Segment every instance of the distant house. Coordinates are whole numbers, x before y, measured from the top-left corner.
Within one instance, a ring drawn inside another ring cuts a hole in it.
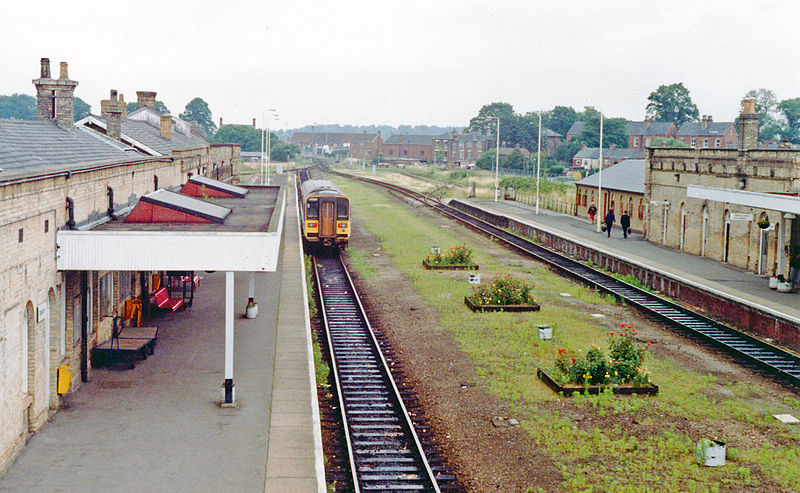
[[[394,134],[383,142],[381,152],[383,160],[396,161],[415,161],[432,162],[433,158],[433,136],[429,135]]]
[[[703,115],[701,122],[688,122],[683,124],[676,133],[675,138],[684,143],[691,148],[735,148],[738,140],[738,134],[733,122],[713,122],[712,115]]]
[[[579,121],[575,121],[571,126],[567,132],[565,138],[567,141],[574,137],[579,136],[582,132],[587,122]]]
[[[351,142],[355,139],[359,139],[362,134],[356,133],[334,132],[327,132],[322,129],[321,131],[307,132],[294,132],[289,141],[290,143],[297,144],[304,152],[313,154],[313,149],[316,148],[318,152],[324,149],[331,153],[336,150],[343,149],[350,150]]]
[[[603,169],[607,168],[622,161],[629,159],[641,159],[645,158],[645,149],[616,148],[613,144],[609,149],[603,149]],[[573,158],[573,168],[591,169],[595,169],[599,168],[599,148],[595,147],[586,147],[577,152]]]
[[[381,155],[383,142],[380,132],[379,130],[376,134],[367,134],[365,130],[362,134],[352,134],[350,140],[349,153],[350,157],[361,159],[370,160]]]
[[[644,199],[645,159],[628,159],[620,162],[602,171],[602,201],[597,201],[599,178],[599,173],[595,173],[581,180],[576,182],[576,215],[583,217],[588,217],[588,209],[592,204],[596,205],[599,214],[603,217],[608,210],[613,210],[618,222],[623,211],[628,212],[631,219],[631,228],[642,232],[646,208]]]
[[[558,146],[562,139],[562,135],[556,132],[546,128],[543,128],[542,137],[542,151],[543,155],[548,156],[553,156],[556,151]]]
[[[628,148],[643,149],[650,145],[657,138],[669,138],[674,137],[678,129],[673,122],[652,121],[646,118],[644,121],[630,121],[626,122],[626,130],[629,137],[629,141]]]
[[[465,133],[459,134],[454,130],[450,132],[433,137],[433,142],[434,162],[446,164],[449,167],[471,167],[483,153],[493,147],[495,141],[492,137],[477,133]]]

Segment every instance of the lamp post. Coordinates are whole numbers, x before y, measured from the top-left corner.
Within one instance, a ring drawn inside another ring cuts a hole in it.
[[[540,174],[541,152],[541,138],[542,118],[541,111],[539,111],[538,118],[538,143],[537,158],[536,181],[536,200],[535,213],[538,214],[539,212],[539,196]]]
[[[599,147],[599,154],[598,199],[598,204],[602,205],[602,180],[603,158],[603,115],[604,114],[600,113],[600,124]],[[600,218],[602,215],[604,219],[603,209],[600,209],[601,213],[597,215],[597,223],[596,228],[597,232],[601,232],[601,222],[604,220]]]
[[[499,117],[495,116],[486,116],[485,119],[495,119],[497,122],[496,130],[497,134],[496,139],[496,152],[495,175],[494,199],[496,203],[498,201],[499,181],[499,156],[500,134],[500,121]]]

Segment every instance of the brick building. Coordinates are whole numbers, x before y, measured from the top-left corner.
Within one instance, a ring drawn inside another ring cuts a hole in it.
[[[795,217],[760,205],[758,201],[727,202],[723,197],[728,195],[761,198],[766,197],[797,196],[800,188],[800,150],[790,149],[758,150],[758,124],[753,99],[745,99],[745,111],[740,117],[739,140],[732,149],[699,146],[695,148],[649,148],[645,181],[645,201],[648,205],[645,231],[648,240],[690,253],[729,263],[762,275],[788,275],[787,250],[800,246],[800,225]],[[707,187],[706,198],[696,198],[689,192],[698,187]],[[721,126],[718,135],[730,134]],[[770,225],[762,229],[757,223],[762,222]]]
[[[453,131],[433,137],[433,150],[435,163],[442,163],[451,168],[474,166],[478,158],[486,151],[494,147],[496,141],[492,137],[477,133],[463,133],[459,134],[455,129]]]
[[[105,315],[118,313],[125,300],[140,294],[141,287],[134,272],[86,272],[86,296],[81,291],[81,272],[57,270],[56,236],[60,229],[88,230],[130,210],[141,196],[161,187],[172,187],[182,184],[188,171],[203,172],[202,160],[195,156],[145,152],[87,126],[73,124],[73,92],[78,83],[69,79],[66,63],[62,63],[59,79],[51,79],[49,59],[42,59],[40,78],[33,80],[37,90],[38,121],[0,120],[0,423],[0,474],[9,465],[24,445],[30,433],[37,431],[59,407],[60,397],[56,391],[56,368],[67,364],[77,371],[91,366],[90,352],[94,345],[110,338],[114,318]],[[209,159],[238,160],[238,146],[206,147]],[[86,336],[82,334],[82,307],[87,307]],[[72,378],[72,390],[80,385],[81,377]],[[198,165],[184,169],[189,161]]]
[[[643,149],[651,145],[652,141],[658,138],[669,138],[674,137],[677,132],[677,128],[674,123],[670,122],[653,121],[646,118],[642,122],[634,121],[630,121],[626,122],[626,129],[629,140],[628,148]]]
[[[645,159],[631,159],[622,161],[602,171],[602,189],[598,190],[599,178],[599,173],[595,173],[581,180],[576,182],[576,215],[583,217],[588,217],[588,209],[593,203],[597,208],[597,213],[602,219],[609,209],[614,211],[618,221],[624,211],[628,212],[631,219],[631,228],[640,232],[644,229],[645,211],[644,189]],[[598,192],[602,192],[602,199],[597,201]]]
[[[381,158],[383,141],[379,130],[376,134],[367,134],[366,131],[361,134],[352,134],[350,138],[350,147],[349,156],[358,159],[371,160],[377,157]]]
[[[571,138],[579,136],[582,132],[587,122],[579,121],[575,121],[568,130],[564,140],[570,140]]]
[[[738,136],[735,126],[733,122],[713,122],[712,115],[703,115],[700,122],[689,122],[682,124],[675,134],[675,138],[692,148],[720,148],[724,149],[736,147]]]
[[[429,135],[394,134],[383,142],[381,153],[384,161],[405,162],[432,162],[433,158],[433,137]]]

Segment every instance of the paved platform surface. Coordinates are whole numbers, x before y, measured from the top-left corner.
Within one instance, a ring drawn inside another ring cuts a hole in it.
[[[540,208],[537,216],[534,206],[519,202],[469,199],[464,201],[489,211],[540,227],[599,249],[670,274],[674,276],[705,287],[720,294],[780,315],[788,319],[800,322],[800,293],[782,293],[768,288],[768,279],[742,269],[717,261],[689,254],[645,241],[640,233],[629,234],[627,239],[623,238],[622,230],[617,224],[613,227],[610,239],[605,232],[596,232],[596,225],[590,224],[587,218],[571,216]]]
[[[238,408],[224,409],[219,406],[224,365],[224,273],[204,273],[192,307],[171,319],[167,313],[158,317],[159,335],[154,354],[130,371],[91,370],[90,381],[65,399],[66,405],[30,441],[0,482],[1,492],[209,492],[222,491],[255,492],[324,491],[324,473],[310,342],[306,321],[294,194],[289,193],[282,254],[277,273],[256,274],[256,297],[259,303],[259,316],[251,321],[242,317],[247,300],[248,273],[235,274],[235,353],[234,378]]]

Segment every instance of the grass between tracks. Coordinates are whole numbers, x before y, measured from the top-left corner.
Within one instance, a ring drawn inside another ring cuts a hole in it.
[[[800,432],[777,422],[771,415],[781,413],[800,415],[800,401],[787,391],[774,396],[759,386],[737,381],[721,384],[715,376],[697,373],[671,358],[669,350],[649,354],[646,362],[652,381],[661,387],[658,397],[622,397],[609,394],[565,399],[555,394],[536,378],[536,367],[551,368],[557,348],[584,349],[595,343],[606,351],[606,336],[625,316],[625,308],[613,306],[613,300],[556,275],[540,265],[526,260],[503,266],[490,254],[500,248],[491,241],[458,227],[443,228],[368,186],[337,178],[337,183],[351,198],[353,216],[380,240],[382,255],[390,255],[397,268],[410,278],[415,290],[438,311],[441,325],[450,331],[476,367],[485,387],[508,404],[534,441],[562,471],[564,487],[569,491],[763,491],[780,489],[800,492]],[[464,274],[427,271],[420,264],[432,244],[447,249],[465,241],[472,247],[484,281],[496,273],[509,273],[536,283],[536,300],[542,304],[541,312],[474,314],[463,305],[463,297],[471,291]],[[728,465],[717,468],[699,467],[694,460],[694,444],[702,437],[716,437],[729,441]],[[370,263],[373,253],[350,249],[354,267],[369,280],[375,273]],[[553,341],[539,341],[535,327],[542,322],[557,326]],[[606,313],[608,318],[593,318],[595,312]]]

